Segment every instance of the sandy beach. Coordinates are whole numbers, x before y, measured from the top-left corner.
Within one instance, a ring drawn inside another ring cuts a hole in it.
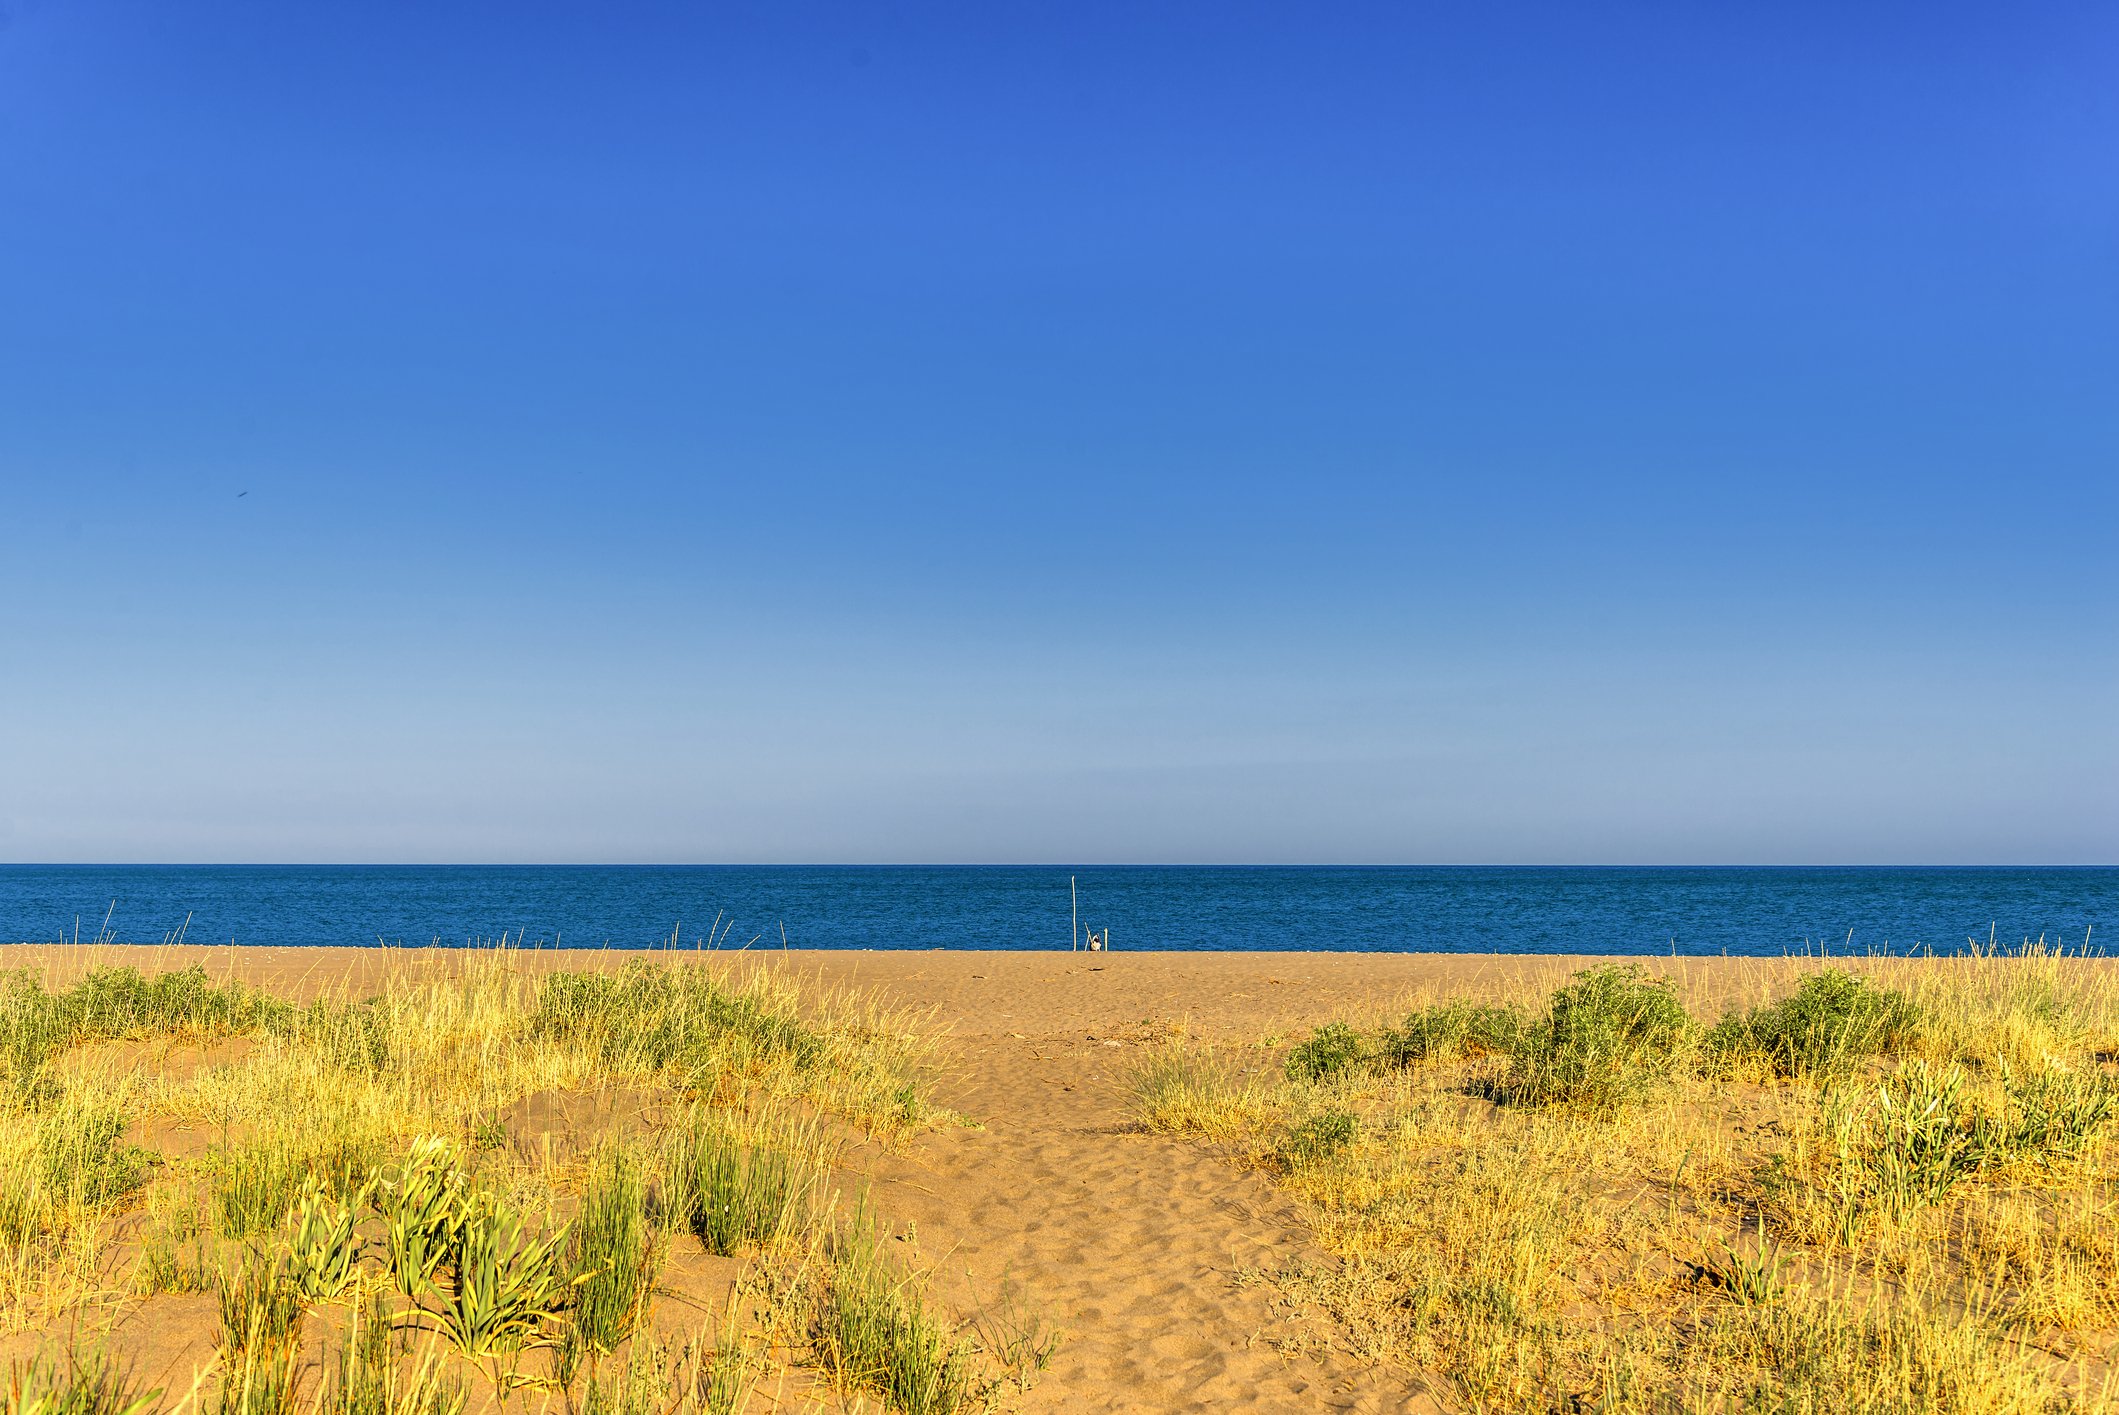
[[[806,996],[857,993],[919,1018],[943,1039],[932,1077],[933,1103],[955,1117],[897,1144],[857,1143],[834,1178],[847,1193],[859,1189],[931,1280],[933,1300],[968,1324],[1003,1303],[1035,1312],[1062,1335],[1045,1371],[1007,1406],[1027,1411],[1410,1411],[1460,1408],[1428,1373],[1357,1356],[1320,1313],[1276,1288],[1269,1275],[1326,1259],[1297,1200],[1268,1174],[1215,1147],[1143,1127],[1134,1091],[1144,1059],[1175,1039],[1249,1046],[1264,1061],[1327,1021],[1373,1026],[1440,999],[1532,999],[1599,959],[1449,955],[980,953],[944,951],[852,954],[779,952],[652,956],[656,961],[794,979]],[[215,981],[239,980],[289,998],[351,999],[492,965],[490,956],[451,951],[265,948],[22,948],[0,949],[0,967],[30,970],[56,991],[100,966],[131,965],[150,973],[199,966]],[[108,1311],[112,1339],[137,1363],[177,1386],[215,1350],[210,1297],[161,1296]],[[1701,1016],[1781,995],[1812,961],[1649,960]],[[674,1252],[654,1319],[676,1333],[727,1308],[736,1265]],[[591,1105],[538,1118],[543,1142],[584,1146],[622,1118],[623,1105]],[[532,973],[614,971],[639,954],[553,951],[512,954],[506,966]],[[858,1408],[799,1371],[752,1408]],[[1859,965],[1883,977],[1914,968],[1974,968],[1976,963],[1870,961]],[[171,1151],[201,1153],[206,1139],[163,1129],[152,1132]],[[154,1064],[179,1069],[211,1064],[213,1054],[162,1051]],[[0,1344],[0,1353],[25,1354],[42,1334],[24,1331]]]

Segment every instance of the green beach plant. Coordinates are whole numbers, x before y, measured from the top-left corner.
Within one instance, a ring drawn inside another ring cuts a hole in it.
[[[565,1265],[572,1290],[569,1336],[599,1355],[607,1355],[631,1334],[645,1313],[657,1265],[658,1236],[648,1221],[645,1177],[638,1157],[629,1148],[613,1145],[596,1156],[568,1246]]]
[[[1290,1128],[1278,1147],[1278,1158],[1284,1167],[1292,1169],[1320,1163],[1336,1157],[1352,1145],[1359,1133],[1359,1121],[1353,1114],[1342,1110],[1324,1110],[1307,1117]]]
[[[1552,994],[1547,1017],[1524,1029],[1511,1054],[1511,1065],[1496,1094],[1514,1104],[1569,1105],[1599,1111],[1613,1110],[1671,1079],[1697,1032],[1669,980],[1652,977],[1635,964],[1586,969]]]
[[[295,1218],[288,1245],[294,1282],[303,1300],[309,1303],[332,1301],[342,1296],[357,1282],[359,1261],[363,1246],[357,1235],[358,1222],[372,1189],[365,1184],[351,1200],[334,1198],[324,1183],[313,1175],[308,1177],[295,1206]]]
[[[1901,992],[1876,987],[1857,974],[1830,968],[1804,977],[1793,992],[1771,1005],[1726,1017],[1707,1032],[1702,1045],[1708,1055],[1724,1066],[1754,1056],[1776,1075],[1814,1079],[1836,1077],[1875,1057],[1900,1048],[1920,1022],[1919,1009]]]
[[[440,1136],[427,1136],[414,1140],[407,1158],[391,1173],[378,1177],[375,1204],[384,1226],[385,1250],[390,1273],[400,1292],[415,1299],[433,1288],[436,1273],[449,1251],[469,1184],[455,1145]]]
[[[1285,1073],[1290,1080],[1314,1082],[1328,1081],[1360,1066],[1368,1059],[1369,1049],[1362,1036],[1346,1023],[1334,1022],[1314,1029],[1310,1037],[1292,1049],[1284,1063]]]
[[[1508,1054],[1521,1043],[1526,1024],[1517,1009],[1509,1007],[1458,1000],[1431,1006],[1411,1014],[1400,1028],[1385,1029],[1380,1048],[1381,1059],[1390,1065],[1403,1068],[1428,1062]]]
[[[970,1403],[974,1392],[971,1346],[952,1335],[926,1305],[921,1287],[908,1275],[896,1271],[884,1257],[876,1230],[864,1207],[832,1239],[827,1279],[815,1337],[828,1365],[844,1387],[874,1391],[904,1415],[948,1415]]]
[[[432,1306],[420,1309],[412,1320],[429,1324],[467,1356],[478,1359],[515,1355],[528,1347],[553,1344],[555,1329],[573,1294],[560,1265],[569,1226],[540,1237],[531,1235],[520,1218],[498,1198],[473,1190],[449,1225],[439,1267],[441,1277]]]

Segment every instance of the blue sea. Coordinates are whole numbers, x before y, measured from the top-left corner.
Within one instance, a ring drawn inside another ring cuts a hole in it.
[[[0,865],[0,940],[231,943],[242,945],[485,945],[543,946],[1067,949],[1076,926],[1107,931],[1116,950],[1298,950],[1750,955],[1962,951],[1972,942],[2012,947],[2037,938],[2075,950],[2119,933],[2119,868],[1724,867],[600,866],[390,866]]]

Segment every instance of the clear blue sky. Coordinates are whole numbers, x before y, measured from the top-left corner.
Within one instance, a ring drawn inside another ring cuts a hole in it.
[[[2112,861],[2119,853],[2119,11],[2107,6],[579,5],[4,2],[0,77],[0,860]]]

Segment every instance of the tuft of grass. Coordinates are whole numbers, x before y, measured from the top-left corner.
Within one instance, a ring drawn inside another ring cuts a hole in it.
[[[461,1415],[468,1397],[461,1385],[447,1378],[439,1353],[430,1348],[415,1355],[396,1335],[385,1297],[378,1291],[356,1306],[317,1405],[315,1415]]]
[[[784,1061],[802,1070],[822,1062],[827,1050],[824,1038],[801,1022],[792,1007],[759,990],[730,987],[702,970],[635,959],[614,973],[555,973],[543,981],[531,1022],[531,1034],[590,1046],[608,1060],[648,1070],[697,1071],[719,1062],[721,1049],[732,1043],[752,1061]]]
[[[2047,1073],[2028,1078],[2003,1076],[1998,1095],[1975,1096],[1964,1068],[1914,1060],[1872,1086],[1835,1088],[1820,1095],[1813,1121],[1767,1169],[1767,1190],[1808,1238],[1850,1247],[1872,1218],[1899,1224],[1951,1194],[1964,1181],[1983,1172],[2018,1166],[2048,1166],[2080,1156],[2111,1117],[2119,1097],[2104,1077]]]
[[[908,1275],[897,1273],[883,1256],[875,1228],[863,1210],[834,1237],[815,1339],[841,1385],[875,1392],[903,1415],[949,1415],[967,1405],[973,1397],[970,1347],[950,1334],[926,1306],[920,1288]]]
[[[981,1345],[992,1356],[1019,1393],[1028,1394],[1060,1348],[1064,1338],[1062,1331],[1048,1324],[1045,1315],[1029,1304],[1020,1288],[1004,1277],[995,1303],[982,1304],[972,1324]]]
[[[1757,1251],[1748,1253],[1732,1242],[1724,1245],[1720,1260],[1709,1265],[1709,1274],[1734,1301],[1742,1305],[1760,1306],[1779,1301],[1785,1295],[1788,1258],[1783,1250],[1768,1242],[1765,1220],[1760,1218]]]
[[[648,1221],[646,1183],[638,1157],[627,1148],[612,1145],[596,1157],[573,1229],[565,1263],[573,1293],[569,1336],[598,1354],[607,1355],[631,1334],[645,1312],[657,1266],[657,1238]]]
[[[1697,1030],[1669,982],[1630,965],[1607,965],[1582,971],[1553,994],[1546,1017],[1523,1031],[1498,1094],[1515,1104],[1566,1105],[1606,1112],[1638,1098],[1672,1078]]]
[[[128,1122],[117,1106],[68,1088],[49,1107],[29,1118],[27,1133],[17,1132],[26,1145],[0,1163],[0,1243],[22,1244],[42,1234],[69,1230],[132,1195],[145,1183],[152,1156],[123,1139]]]
[[[1817,1079],[1843,1075],[1872,1058],[1899,1049],[1910,1039],[1920,1020],[1920,1009],[1901,992],[1876,987],[1860,976],[1837,968],[1806,975],[1793,992],[1771,1005],[1728,1016],[1707,1032],[1702,1043],[1707,1054],[1725,1066],[1753,1057],[1776,1075]]]
[[[260,1345],[273,1345],[292,1340],[298,1329],[303,1304],[288,1257],[254,1246],[245,1249],[234,1271],[224,1277],[220,1287],[221,1347],[226,1352],[239,1353]]]
[[[63,1363],[43,1358],[12,1364],[0,1393],[0,1411],[7,1415],[149,1415],[160,1406],[162,1389],[142,1389],[99,1347],[84,1353],[70,1352]]]
[[[1196,1135],[1223,1142],[1239,1140],[1270,1121],[1275,1108],[1263,1083],[1240,1074],[1222,1057],[1176,1046],[1153,1052],[1134,1074],[1135,1112],[1146,1129],[1162,1133]]]
[[[1977,1127],[1976,1142],[1984,1164],[1999,1166],[2024,1161],[2047,1164],[2081,1156],[2119,1108],[2119,1092],[2104,1074],[2052,1069],[2021,1076],[2004,1069],[2001,1079],[2004,1101],[1997,1114]]]
[[[731,1311],[706,1359],[705,1369],[698,1382],[698,1396],[701,1415],[742,1415],[755,1388],[754,1373],[761,1357],[744,1344],[732,1301]]]
[[[290,1415],[297,1400],[301,1297],[285,1253],[273,1254],[256,1247],[246,1249],[235,1271],[223,1278],[220,1297],[222,1378],[206,1407],[208,1415]]]
[[[314,1188],[319,1194],[350,1203],[362,1194],[380,1156],[371,1137],[341,1129],[318,1137],[277,1129],[244,1142],[222,1146],[209,1155],[217,1231],[224,1237],[240,1239],[278,1228],[305,1193]]]
[[[808,1196],[816,1176],[800,1155],[801,1137],[789,1127],[769,1127],[746,1142],[735,1133],[729,1118],[706,1108],[694,1110],[671,1159],[668,1198],[674,1210],[710,1254],[733,1256],[752,1246],[772,1244],[799,1230],[808,1218]]]
[[[220,1278],[208,1250],[205,1232],[192,1224],[172,1224],[165,1221],[151,1225],[144,1240],[135,1284],[142,1296],[164,1293],[201,1293],[216,1290]]]

